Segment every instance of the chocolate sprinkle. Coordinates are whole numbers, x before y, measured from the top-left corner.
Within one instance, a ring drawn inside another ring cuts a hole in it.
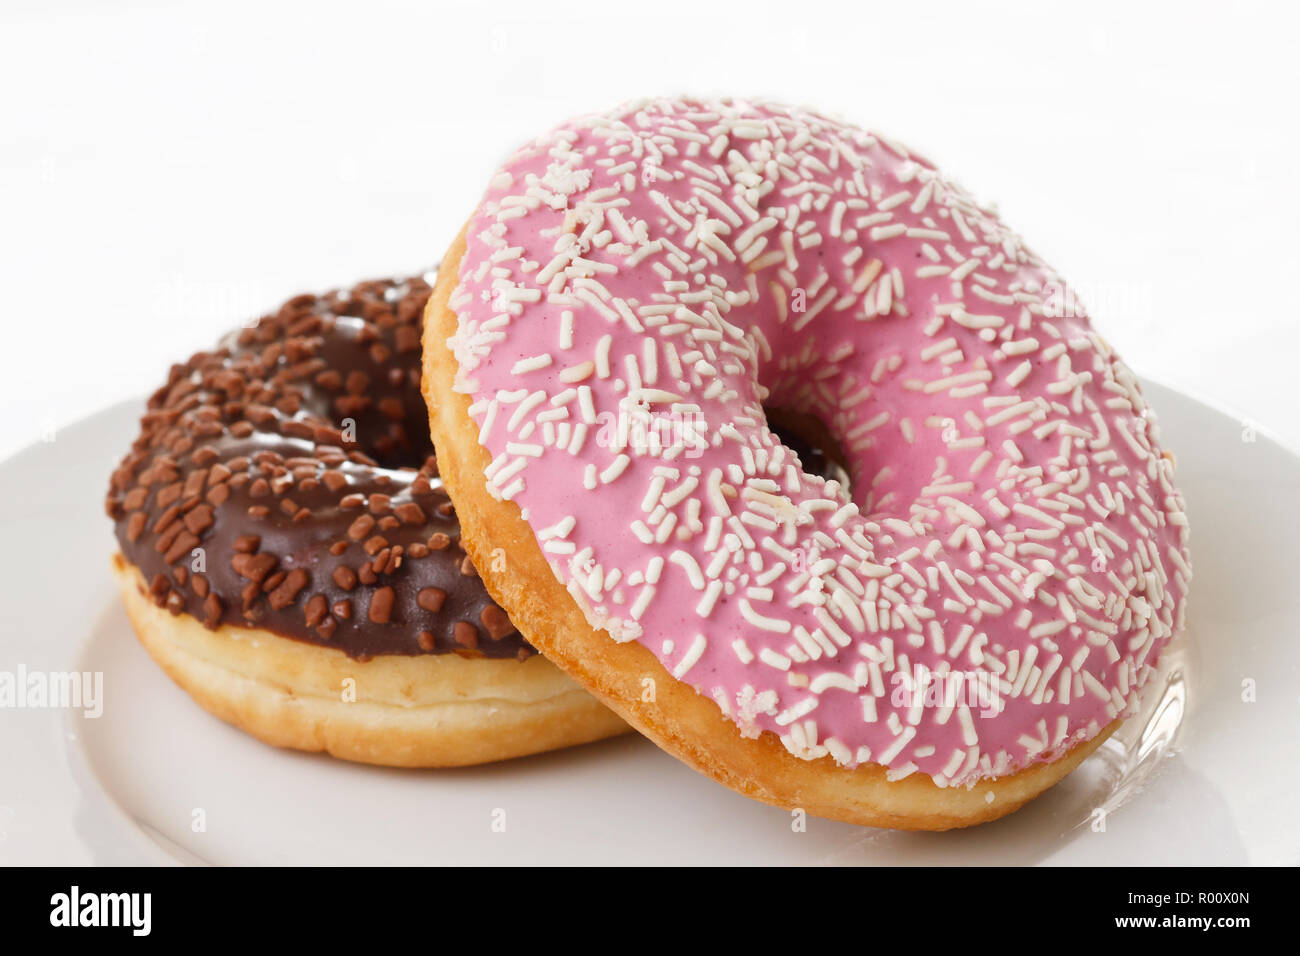
[[[254,625],[303,642],[336,646],[354,658],[435,653],[515,659],[535,653],[484,590],[462,547],[454,509],[440,482],[420,387],[420,327],[430,287],[423,278],[371,281],[320,296],[304,295],[170,370],[167,383],[150,398],[137,440],[112,476],[106,504],[122,552],[148,581],[151,600],[175,614],[188,613],[209,628]]]

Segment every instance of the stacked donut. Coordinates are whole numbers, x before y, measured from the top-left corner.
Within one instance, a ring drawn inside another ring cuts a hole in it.
[[[669,752],[746,795],[822,815],[873,825],[941,829],[1002,816],[1066,775],[1130,713],[1181,622],[1190,572],[1184,511],[1152,415],[1135,378],[1095,330],[1065,284],[1011,230],[923,159],[890,140],[804,110],[735,101],[645,101],[563,124],[521,149],[491,177],[486,194],[443,262],[425,326],[425,385],[433,432],[474,559],[507,549],[510,573],[484,572],[488,589],[538,649]],[[849,487],[810,473],[770,425],[779,413],[819,421],[848,465]]]
[[[886,138],[799,108],[741,101],[649,100],[569,121],[527,144],[498,169],[430,286],[418,277],[300,298],[174,370],[149,403],[140,438],[113,477],[108,502],[122,551],[115,562],[128,611],[149,653],[205,707],[269,742],[377,763],[424,766],[479,762],[605,737],[632,725],[671,754],[746,796],[864,825],[941,830],[1002,817],[1066,776],[1133,712],[1182,622],[1190,574],[1186,516],[1153,416],[1134,376],[1096,331],[1067,284],[1007,227],[925,160]]]
[[[443,489],[419,390],[420,331],[429,285],[416,278],[367,282],[322,296],[304,295],[171,370],[167,383],[150,398],[139,438],[112,477],[107,502],[121,552],[113,560],[124,602],[141,641],[159,664],[206,708],[267,742],[366,762],[402,766],[440,766],[484,762],[596,739],[624,730],[623,724],[533,650],[485,590],[462,546],[454,508]]]

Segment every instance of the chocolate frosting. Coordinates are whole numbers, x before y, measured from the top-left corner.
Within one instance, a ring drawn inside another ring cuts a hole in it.
[[[189,614],[211,629],[224,625],[263,628],[292,639],[339,648],[353,658],[434,653],[521,659],[535,653],[485,591],[462,547],[456,515],[439,477],[420,385],[420,327],[430,288],[425,278],[366,281],[350,289],[295,297],[251,326],[228,335],[215,352],[200,352],[170,370],[167,383],[149,398],[139,436],[111,478],[106,505],[123,555],[142,572],[154,602],[175,614]]]

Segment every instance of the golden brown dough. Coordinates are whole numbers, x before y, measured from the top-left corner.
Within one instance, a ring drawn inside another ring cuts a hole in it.
[[[336,649],[295,641],[262,629],[225,626],[210,631],[188,614],[173,615],[149,600],[142,577],[118,554],[111,563],[126,610],[141,643],[164,671],[210,713],[269,744],[371,764],[405,767],[444,767],[484,763],[589,742],[627,731],[626,725],[540,655],[525,660],[466,658],[453,654],[413,656],[385,655],[361,663]],[[350,689],[355,700],[344,700]]]

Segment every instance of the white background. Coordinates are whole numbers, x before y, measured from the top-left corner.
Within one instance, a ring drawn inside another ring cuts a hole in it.
[[[423,4],[311,4],[0,0],[0,357],[0,457],[115,400],[144,395],[163,380],[169,365],[288,296],[432,264],[470,211],[494,166],[513,146],[565,117],[650,93],[729,93],[806,103],[874,127],[924,152],[990,202],[1080,289],[1101,330],[1138,371],[1216,400],[1299,446],[1300,212],[1297,172],[1300,24],[1291,4],[1086,3],[1071,13],[1040,2],[977,12],[970,3],[667,2]]]

